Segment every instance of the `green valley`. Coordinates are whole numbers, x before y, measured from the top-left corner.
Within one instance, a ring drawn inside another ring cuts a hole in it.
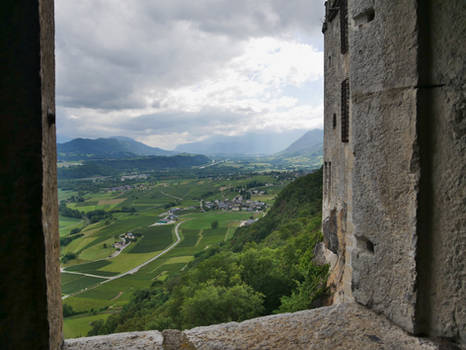
[[[246,227],[265,215],[282,188],[302,174],[301,172],[249,172],[244,169],[226,173],[226,168],[219,171],[217,166],[210,166],[202,169],[196,168],[186,169],[180,174],[128,172],[124,174],[107,177],[95,177],[91,179],[59,179],[60,224],[63,300],[65,312],[65,337],[85,336],[91,328],[90,322],[102,321],[124,308],[138,292],[172,279],[190,269],[199,257],[229,243],[239,226]]]
[[[247,172],[243,170],[228,174],[219,174],[215,166],[171,177],[155,175],[60,181],[61,235],[62,243],[62,288],[65,316],[65,338],[130,330],[184,328],[246,318],[278,312],[294,311],[317,305],[325,295],[326,267],[312,264],[313,249],[320,240],[321,170],[305,176],[302,172]]]

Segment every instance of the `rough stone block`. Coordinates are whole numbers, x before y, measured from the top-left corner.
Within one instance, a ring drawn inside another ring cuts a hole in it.
[[[336,350],[361,349],[369,350],[382,349],[412,350],[429,349],[440,349],[437,345],[426,339],[412,337],[381,316],[379,316],[363,307],[356,304],[339,304],[339,305],[294,313],[269,316],[250,320],[239,323],[235,322],[212,326],[195,328],[184,332],[186,339],[180,349],[188,345],[191,349],[206,350],[260,349],[321,350],[331,349]]]
[[[349,8],[350,38],[350,66],[351,88],[353,94],[362,94],[389,89],[416,86],[418,81],[417,62],[418,33],[416,20],[417,0],[377,0],[373,1],[361,0],[352,0]],[[373,19],[369,21],[371,17],[367,11],[373,9]],[[362,21],[361,18],[368,18]]]
[[[352,289],[355,300],[384,314],[390,319],[410,332],[414,332],[415,326],[416,290],[417,195],[420,167],[417,153],[416,120],[416,111],[417,95],[416,89],[400,89],[354,97],[353,102],[353,138],[354,164],[352,180],[353,196],[353,207],[352,216],[357,247],[352,252]]]
[[[100,336],[79,338],[66,340],[63,347],[63,350],[123,350],[163,350],[163,337],[161,333],[157,331],[148,331],[146,332],[134,332],[122,333]]]

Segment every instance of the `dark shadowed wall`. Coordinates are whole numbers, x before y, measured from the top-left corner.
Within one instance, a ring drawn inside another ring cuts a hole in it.
[[[59,250],[56,179],[54,72],[54,33],[53,0],[2,0],[0,7],[1,38],[0,43],[0,65],[1,69],[0,86],[0,228],[0,331],[1,347],[5,349],[58,349],[62,342],[61,296],[58,257]]]

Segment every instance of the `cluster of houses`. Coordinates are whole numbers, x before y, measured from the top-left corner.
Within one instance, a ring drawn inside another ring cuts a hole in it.
[[[227,199],[225,200],[203,201],[201,202],[201,206],[203,210],[213,210],[236,211],[242,211],[257,212],[264,211],[267,207],[266,203],[261,201],[256,201],[248,199],[244,200],[242,195],[237,196],[231,200]]]
[[[136,185],[125,185],[113,187],[108,189],[108,192],[125,192],[131,190],[139,190],[143,191],[149,188],[144,184],[138,184]]]
[[[137,239],[136,235],[131,232],[127,232],[127,233],[122,234],[118,237],[120,237],[120,240],[112,244],[112,247],[116,249],[117,250],[121,250],[125,248],[126,246],[132,242],[136,241]]]
[[[157,222],[156,224],[162,225],[175,223],[177,221],[179,212],[183,209],[179,208],[170,208],[168,212],[163,214],[164,217]]]

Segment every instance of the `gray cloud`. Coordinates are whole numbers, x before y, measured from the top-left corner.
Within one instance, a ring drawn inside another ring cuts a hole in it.
[[[207,76],[228,60],[240,53],[245,42],[249,38],[267,36],[287,36],[295,32],[300,33],[319,46],[321,41],[319,29],[323,10],[322,0],[277,0],[261,1],[241,0],[229,1],[198,0],[194,1],[176,0],[157,1],[149,0],[125,1],[103,0],[84,0],[80,1],[56,0],[57,103],[62,106],[107,109],[138,108],[144,106],[143,91],[149,89],[161,90],[192,83]]]
[[[144,115],[139,117],[128,119],[124,122],[119,124],[122,129],[142,135],[149,133],[163,134],[180,133],[189,129],[192,136],[196,137],[211,133],[220,128],[223,129],[228,128],[229,124],[236,125],[239,123],[246,123],[249,117],[245,115],[236,113],[230,111],[214,110],[204,110],[196,113],[178,112],[165,112],[156,114]]]
[[[108,137],[118,135],[129,135],[136,138],[156,134],[161,136],[175,134],[180,134],[189,129],[188,140],[196,140],[203,136],[217,132],[223,132],[230,127],[232,128],[239,124],[248,122],[250,117],[245,115],[224,110],[216,110],[208,109],[193,113],[179,111],[173,112],[164,112],[153,114],[149,114],[131,118],[125,118],[117,123],[110,124],[110,126],[95,124],[89,124],[85,125],[78,119],[72,117],[64,108],[59,108],[58,111],[62,116],[58,121],[57,127],[61,130],[62,141],[67,140],[73,137],[77,134],[84,134],[88,137]]]

